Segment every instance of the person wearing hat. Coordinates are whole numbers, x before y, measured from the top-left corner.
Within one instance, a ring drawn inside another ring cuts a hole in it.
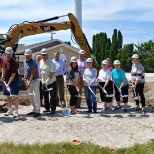
[[[80,51],[79,49],[79,57],[77,61],[79,70],[80,72],[80,85],[79,92],[81,96],[82,94],[82,90],[84,86],[83,79],[83,75],[84,71],[87,67],[87,65],[85,55],[85,51],[81,49]],[[76,107],[79,108],[80,108],[81,104],[81,98],[78,98],[77,104]]]
[[[114,97],[107,97],[107,95],[112,95],[113,93],[113,88],[112,77],[111,72],[108,68],[108,62],[107,60],[103,60],[101,64],[102,64],[102,68],[99,72],[97,79],[99,85],[100,97],[102,102],[104,102],[104,111],[105,111],[109,108],[108,112],[112,112],[112,98]]]
[[[26,84],[26,88],[27,88],[29,93],[34,94],[32,95],[28,95],[30,100],[32,104],[32,111],[26,114],[29,115],[33,115],[31,116],[36,117],[40,116],[40,93],[39,88],[40,84],[39,75],[39,71],[38,66],[35,60],[33,59],[32,58],[32,50],[30,49],[26,49],[24,54],[26,58],[23,63],[24,65],[24,73],[23,82],[24,80]]]
[[[131,76],[130,80],[132,83],[133,89],[135,89],[136,95],[139,96],[140,96],[141,103],[142,107],[142,113],[143,113],[147,112],[145,110],[145,104],[144,89],[145,77],[144,68],[140,62],[139,61],[139,56],[136,54],[135,53],[132,57],[132,63],[133,63],[131,71]],[[139,103],[139,99],[135,99],[136,105],[135,111],[136,109],[136,111],[140,110]]]
[[[124,110],[122,111],[127,112],[128,95],[128,90],[129,86],[128,85],[128,81],[126,77],[125,73],[123,69],[121,69],[120,62],[119,60],[115,60],[113,64],[115,68],[112,71],[112,79],[114,83],[115,96],[117,103],[117,107],[114,109],[121,109],[120,100],[121,95],[123,98],[124,106]]]
[[[19,65],[17,61],[12,57],[13,53],[13,51],[11,47],[7,47],[5,50],[5,52],[6,56],[3,56],[1,60],[2,73],[2,77],[1,78],[4,82],[3,91],[3,95],[5,95],[7,96],[8,110],[6,114],[5,112],[5,116],[13,115],[14,118],[18,118],[19,117],[18,110],[18,106],[19,102],[18,98],[19,90],[19,78],[18,71]],[[15,111],[13,114],[12,107],[12,101],[14,101],[15,107]]]
[[[62,108],[65,107],[64,91],[64,75],[66,72],[66,62],[62,59],[60,59],[60,55],[59,51],[55,51],[54,54],[54,59],[52,60],[55,65],[56,65],[56,71],[55,76],[56,74],[56,104],[62,107]]]
[[[83,77],[84,87],[86,99],[87,107],[88,105],[88,111],[86,112],[92,112],[92,109],[94,113],[97,113],[97,105],[96,90],[97,84],[96,80],[97,76],[97,72],[96,68],[93,67],[93,59],[91,58],[87,58],[86,63],[87,61],[87,67],[84,72]],[[92,97],[92,101],[91,103],[91,99]],[[91,92],[92,89],[93,92]],[[91,90],[90,89],[91,87]]]
[[[78,98],[79,97],[75,97],[78,95],[80,84],[79,86],[80,80],[80,74],[78,68],[77,59],[74,55],[73,57],[71,57],[70,61],[70,65],[68,69],[67,68],[66,77],[66,82],[70,95],[70,102],[71,114],[76,114],[77,112],[76,108],[75,108]]]
[[[56,79],[55,74],[56,70],[56,66],[53,62],[49,57],[48,49],[44,48],[41,50],[42,60],[40,62],[41,80],[41,81],[43,85],[44,94],[44,98],[45,110],[42,112],[46,113],[44,112],[51,112],[49,113],[54,114],[56,110]],[[52,90],[48,91],[47,92],[47,88],[52,88]],[[50,102],[49,99],[49,94],[50,96]]]
[[[39,86],[40,95],[40,99],[41,107],[44,107],[43,100],[43,95],[42,86],[42,82],[40,82],[40,88]],[[36,62],[38,66],[39,74],[39,78],[41,76],[40,71],[40,61],[42,58],[43,57],[39,54],[37,55],[36,56]]]

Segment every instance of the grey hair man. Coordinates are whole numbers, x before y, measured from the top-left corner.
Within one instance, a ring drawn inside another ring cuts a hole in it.
[[[59,104],[61,107],[65,107],[64,92],[64,76],[63,76],[66,72],[66,64],[64,60],[60,59],[60,55],[59,51],[55,51],[54,54],[54,59],[52,60],[53,62],[56,66],[56,73],[55,71],[56,79],[56,102],[58,106]],[[60,104],[59,103],[60,100]]]

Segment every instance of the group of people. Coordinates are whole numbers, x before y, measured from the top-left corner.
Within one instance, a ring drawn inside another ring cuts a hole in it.
[[[128,89],[129,85],[124,71],[121,67],[119,59],[113,62],[114,68],[110,65],[110,59],[108,58],[101,63],[102,67],[99,71],[94,67],[92,58],[85,58],[85,51],[80,49],[79,54],[79,58],[71,57],[69,66],[67,69],[65,60],[60,59],[60,55],[59,51],[54,51],[54,58],[52,61],[49,57],[48,49],[43,48],[40,55],[37,55],[35,60],[32,57],[32,49],[26,49],[24,55],[25,55],[24,66],[24,76],[22,79],[25,83],[27,89],[28,95],[32,105],[32,110],[26,115],[31,115],[34,117],[40,116],[40,107],[44,106],[45,110],[43,111],[44,113],[48,112],[54,114],[56,110],[56,106],[60,106],[63,108],[66,104],[64,90],[64,74],[66,74],[66,82],[67,88],[70,94],[70,104],[71,114],[79,113],[77,109],[81,106],[83,87],[85,93],[86,101],[88,109],[87,112],[92,112],[97,113],[97,105],[98,99],[96,95],[96,91],[97,87],[99,88],[101,101],[104,102],[104,110],[107,110],[108,112],[112,112],[112,108],[113,94],[115,94],[115,98],[117,103],[116,109],[121,109],[120,98],[121,96],[123,98],[124,108],[123,112],[127,112],[128,93]],[[5,116],[13,115],[15,118],[19,117],[18,110],[18,106],[19,102],[18,98],[19,90],[19,77],[18,70],[19,66],[17,61],[12,57],[13,51],[11,47],[7,47],[5,50],[5,56],[1,58],[2,75],[1,79],[4,83],[3,90],[3,95],[7,95],[8,110],[5,114]],[[137,111],[140,110],[139,101],[141,101],[142,107],[142,112],[145,113],[145,107],[144,86],[145,78],[144,71],[144,67],[140,64],[138,55],[134,54],[132,57],[132,64],[131,77],[130,81],[132,84],[136,106],[135,110]],[[16,104],[15,105],[15,109],[13,113],[12,107],[12,103]]]
[[[135,110],[138,111],[141,109],[141,111],[144,115],[145,111],[145,107],[144,87],[145,79],[144,68],[140,63],[139,57],[136,53],[132,57],[132,64],[131,77],[128,82],[128,80],[123,69],[121,67],[120,61],[116,59],[113,63],[114,69],[113,68],[110,64],[110,59],[108,58],[102,61],[101,65],[102,67],[99,71],[94,67],[92,58],[85,58],[85,53],[82,49],[79,52],[79,59],[73,56],[70,60],[70,66],[67,71],[66,77],[66,81],[70,94],[70,98],[71,114],[75,114],[79,112],[75,109],[80,106],[81,102],[81,99],[76,97],[79,93],[81,97],[82,95],[82,88],[84,87],[85,96],[88,109],[87,112],[90,112],[97,113],[97,104],[98,100],[96,92],[97,86],[99,89],[101,102],[104,102],[104,106],[103,111],[108,111],[106,112],[111,113],[113,110],[113,98],[114,94],[116,99],[117,105],[114,109],[115,110],[121,109],[121,104],[120,99],[122,96],[123,100],[124,106],[123,112],[128,112],[127,107],[128,99],[128,95],[129,81],[132,85],[134,97],[136,104]],[[139,100],[141,102],[142,108],[140,108],[139,104]]]
[[[49,112],[52,114],[54,114],[56,110],[56,106],[60,104],[63,108],[65,104],[64,95],[64,78],[63,76],[65,72],[66,74],[66,64],[64,60],[60,59],[59,58],[60,55],[58,51],[54,51],[54,58],[52,61],[49,57],[48,49],[44,48],[41,51],[41,55],[37,55],[35,60],[32,57],[32,50],[30,49],[26,49],[24,54],[25,56],[25,60],[23,61],[24,69],[24,76],[22,79],[25,83],[30,101],[32,105],[32,110],[26,115],[33,115],[31,116],[36,117],[40,116],[40,107],[43,105],[45,109],[43,112]],[[13,53],[13,51],[11,47],[7,47],[5,50],[5,56],[3,56],[1,60],[2,74],[1,80],[4,82],[3,91],[3,95],[6,95],[7,97],[8,106],[8,110],[5,114],[5,116],[13,115],[15,118],[19,117],[18,110],[18,106],[19,102],[18,98],[19,90],[19,76],[18,71],[19,65],[17,61],[12,57]],[[15,109],[13,113],[12,107],[12,103],[16,104],[15,105]],[[42,100],[44,99],[44,105],[42,101]]]

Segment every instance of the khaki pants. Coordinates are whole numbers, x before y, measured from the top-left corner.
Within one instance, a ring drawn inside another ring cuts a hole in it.
[[[81,96],[82,94],[82,90],[84,86],[83,79],[84,78],[80,77],[80,85],[79,92]],[[81,103],[81,98],[78,98],[78,100],[76,106],[79,107],[80,107]]]
[[[59,105],[59,101],[64,101],[62,102],[66,101],[64,99],[64,79],[63,75],[59,75],[61,76],[56,76],[56,101],[57,105]]]
[[[39,92],[40,80],[38,79],[36,79],[32,81],[30,85],[29,92],[32,93],[33,93],[33,95],[29,95],[29,98],[32,104],[32,111],[39,113],[40,113],[40,90]]]

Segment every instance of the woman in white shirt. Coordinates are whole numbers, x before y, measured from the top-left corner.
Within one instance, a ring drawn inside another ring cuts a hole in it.
[[[112,98],[113,92],[113,84],[111,78],[112,80],[112,75],[110,70],[108,68],[108,64],[107,60],[103,60],[101,64],[102,64],[102,68],[99,72],[97,80],[99,85],[100,97],[102,102],[104,102],[104,110],[108,109],[108,105],[109,107],[109,112],[113,111],[112,110],[112,102],[113,96]]]
[[[92,112],[92,110],[93,108],[93,112],[96,113],[97,113],[97,106],[96,93],[97,81],[96,83],[97,72],[96,68],[93,67],[93,59],[91,58],[87,58],[86,63],[87,61],[87,67],[84,72],[83,76],[84,86],[85,93],[87,106],[88,106],[88,112]],[[92,98],[92,104],[91,101],[91,96]],[[90,91],[92,90],[93,92]],[[93,107],[92,105],[93,102]]]

